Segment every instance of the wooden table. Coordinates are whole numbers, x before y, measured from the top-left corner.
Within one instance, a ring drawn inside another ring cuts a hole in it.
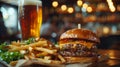
[[[91,64],[93,65],[89,67],[120,67],[120,50],[114,50],[110,49],[108,50],[100,49],[98,50],[99,54],[108,56],[108,59],[97,63]]]

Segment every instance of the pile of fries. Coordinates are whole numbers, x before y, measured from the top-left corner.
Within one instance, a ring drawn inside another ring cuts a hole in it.
[[[23,43],[19,41],[15,42],[12,42],[8,47],[10,52],[11,51],[18,51],[25,56],[24,57],[23,59],[29,60],[36,59],[44,63],[53,64],[61,64],[66,62],[66,61],[58,52],[57,54],[58,50],[52,43],[51,44],[48,40],[42,39],[37,39],[36,42],[28,44]]]

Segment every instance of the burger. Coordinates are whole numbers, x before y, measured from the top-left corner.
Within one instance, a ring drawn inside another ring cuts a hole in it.
[[[79,62],[84,63],[97,61],[97,55],[98,57],[97,51],[97,47],[96,45],[100,43],[100,41],[97,35],[95,35],[97,34],[89,30],[85,29],[81,29],[75,28],[76,29],[71,29],[67,31],[62,34],[61,35],[59,41],[59,45],[60,49],[59,53],[67,60],[67,63],[74,63]]]

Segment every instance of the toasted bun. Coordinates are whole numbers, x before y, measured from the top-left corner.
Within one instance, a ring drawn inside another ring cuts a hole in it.
[[[75,29],[71,29],[65,32],[60,36],[60,40],[72,38],[75,38],[85,40],[92,41],[97,43],[101,42],[100,41],[97,35],[95,35],[97,34],[89,30],[84,29],[80,29],[76,28]]]
[[[95,57],[65,57],[65,58],[67,61],[67,63],[89,63],[94,62],[98,59]]]

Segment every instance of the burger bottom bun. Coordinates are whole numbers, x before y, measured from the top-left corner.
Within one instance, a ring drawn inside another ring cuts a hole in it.
[[[64,57],[67,61],[68,65],[70,63],[92,63],[97,61],[98,60],[97,57]]]

